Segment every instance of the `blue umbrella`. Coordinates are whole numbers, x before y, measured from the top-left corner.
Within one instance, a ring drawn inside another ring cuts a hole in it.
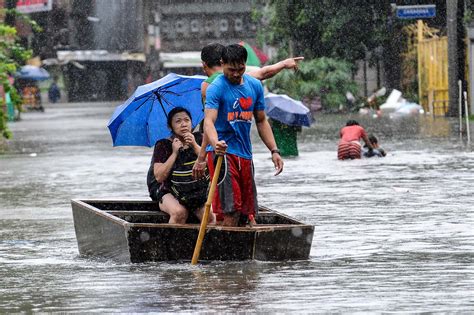
[[[201,83],[208,77],[202,76],[187,76],[170,73],[164,77],[151,83],[144,85],[138,87],[130,98],[123,104],[117,107],[109,121],[108,126],[110,132],[112,136],[114,146],[146,146],[150,147],[155,145],[156,141],[169,137],[171,133],[167,125],[167,114],[175,107],[184,107],[189,111],[192,117],[192,121],[193,129],[204,118],[204,112],[201,99]]]
[[[286,95],[269,93],[265,97],[265,111],[268,117],[269,117],[287,125],[294,126],[305,126],[309,127],[313,121],[310,111],[302,102],[293,99]]]
[[[15,77],[18,79],[25,79],[38,81],[45,80],[49,79],[50,77],[49,73],[44,69],[36,66],[28,65],[24,65],[26,66],[21,67],[19,71],[16,72]]]

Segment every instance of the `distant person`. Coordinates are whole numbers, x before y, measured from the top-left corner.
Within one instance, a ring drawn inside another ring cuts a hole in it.
[[[235,226],[247,224],[254,225],[258,209],[257,194],[255,183],[250,134],[252,122],[254,119],[260,137],[270,152],[277,176],[283,171],[283,161],[277,148],[273,134],[264,111],[265,106],[262,82],[245,73],[246,68],[247,52],[244,47],[235,44],[225,47],[222,55],[223,75],[217,77],[209,87],[206,94],[204,127],[205,131],[205,137],[210,145],[206,148],[208,152],[208,160],[211,176],[213,176],[215,155],[226,155],[222,172],[224,178],[219,182],[218,189],[219,193],[214,197],[213,209],[217,208],[223,210],[223,226]]]
[[[34,110],[44,112],[44,108],[42,104],[41,93],[41,91],[37,84],[35,83],[34,87],[33,85],[34,103]]]
[[[60,90],[57,84],[56,80],[54,80],[51,84],[48,90],[48,98],[51,103],[55,103],[60,99],[61,95]]]
[[[363,139],[368,148],[368,152],[371,152],[373,150],[373,146],[367,136],[366,132],[363,127],[361,127],[357,121],[353,120],[348,120],[345,127],[342,128],[340,132],[340,140],[338,146],[338,160],[355,159],[361,159],[361,147],[360,140]]]
[[[202,138],[200,133],[191,133],[192,127],[192,118],[189,112],[185,109],[181,107],[175,107],[168,114],[168,119],[167,123],[172,133],[171,138],[159,140],[155,145],[154,151],[147,177],[147,183],[151,199],[159,202],[160,210],[170,215],[169,223],[180,224],[185,224],[190,212],[193,213],[201,220],[203,216],[205,204],[207,200],[207,191],[209,183],[209,176],[208,174],[198,179],[194,178],[192,172],[193,165],[201,148],[200,145]],[[210,224],[215,222],[215,215],[211,213],[209,219]]]
[[[378,139],[373,135],[369,135],[368,138],[372,145],[373,149],[371,152],[365,144],[364,149],[363,156],[368,158],[376,156],[377,157],[385,157],[386,155],[386,153],[384,149],[380,147],[378,143]]]
[[[148,84],[153,82],[153,78],[151,72],[152,71],[148,72],[148,74],[145,79],[145,84]]]

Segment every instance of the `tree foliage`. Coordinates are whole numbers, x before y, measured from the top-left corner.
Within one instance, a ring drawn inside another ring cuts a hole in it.
[[[334,59],[324,57],[320,58],[301,62],[297,72],[283,71],[268,81],[268,87],[272,92],[286,94],[294,98],[304,100],[312,100],[318,97],[321,99],[321,103],[324,109],[335,109],[346,102],[345,94],[349,91],[355,94],[357,87],[356,83],[351,79],[350,63]]]
[[[31,58],[31,51],[26,49],[17,42],[18,41],[16,28],[1,22],[0,25],[0,83],[3,87],[5,93],[9,93],[14,106],[19,110],[21,110],[21,99],[16,89],[11,83],[9,79],[16,71],[20,64],[24,63],[27,59]],[[0,136],[4,138],[11,138],[11,133],[8,129],[7,122],[7,116],[3,109],[5,106],[5,100],[0,97]],[[7,9],[0,9],[0,15],[10,14],[17,17],[21,17],[25,22],[31,25],[34,29],[38,30],[37,24],[26,16],[22,15],[15,10]]]
[[[288,0],[271,0],[265,9],[255,13],[255,17],[261,21],[263,25],[259,36],[260,40],[270,44],[277,45],[281,48],[279,57],[289,54],[303,55],[307,58],[328,57],[346,60],[353,63],[364,58],[367,52],[374,52],[387,38],[387,26],[389,28],[390,2],[386,0],[373,1],[359,0],[343,0],[339,1],[329,0],[308,1]]]

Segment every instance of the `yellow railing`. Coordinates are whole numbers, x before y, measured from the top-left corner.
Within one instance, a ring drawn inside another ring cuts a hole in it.
[[[418,69],[419,102],[426,111],[438,116],[443,116],[447,113],[449,100],[448,93],[448,65],[447,36],[439,37],[431,32],[426,31],[427,27],[420,19],[417,23],[417,47]]]

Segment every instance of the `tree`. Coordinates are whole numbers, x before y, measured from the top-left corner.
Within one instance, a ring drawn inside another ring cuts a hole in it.
[[[303,100],[310,101],[318,97],[321,99],[321,104],[324,109],[338,109],[340,105],[346,104],[346,92],[356,93],[357,85],[351,78],[350,63],[334,59],[324,57],[301,62],[297,72],[283,71],[270,80],[268,80],[268,88],[274,92],[286,94],[294,98]]]
[[[263,9],[255,10],[254,18],[262,24],[258,37],[260,44],[266,43],[279,47],[278,58],[285,58],[289,55],[303,55],[307,58],[329,57],[350,61],[355,71],[355,62],[370,57],[369,62],[383,61],[384,70],[388,87],[395,88],[400,88],[400,75],[401,54],[405,43],[402,34],[402,26],[415,22],[411,20],[400,20],[396,18],[394,5],[411,5],[435,3],[437,8],[437,16],[427,21],[431,27],[443,28],[446,24],[445,12],[446,0],[325,0],[312,1],[292,0],[269,0],[262,3],[266,4]]]
[[[310,1],[286,0],[273,0],[256,18],[262,18],[265,13],[271,17],[264,22],[261,39],[274,44],[281,43],[287,54],[292,52],[296,55],[303,55],[308,58],[328,57],[346,60],[353,63],[358,60],[364,59],[367,52],[373,51],[382,44],[386,36],[387,23],[390,11],[389,1],[343,0],[339,1],[329,0]]]
[[[9,79],[16,71],[19,65],[31,57],[31,52],[20,45],[17,41],[17,33],[16,29],[13,25],[16,17],[20,17],[35,28],[37,28],[36,24],[25,16],[20,14],[15,9],[0,9],[0,15],[5,16],[5,22],[0,22],[0,83],[3,87],[4,93],[10,93],[11,98],[14,105],[19,110],[21,110],[21,99],[16,89],[11,83]],[[7,138],[11,138],[11,133],[8,128],[7,123],[7,116],[3,109],[5,106],[5,100],[0,96],[0,137]]]

